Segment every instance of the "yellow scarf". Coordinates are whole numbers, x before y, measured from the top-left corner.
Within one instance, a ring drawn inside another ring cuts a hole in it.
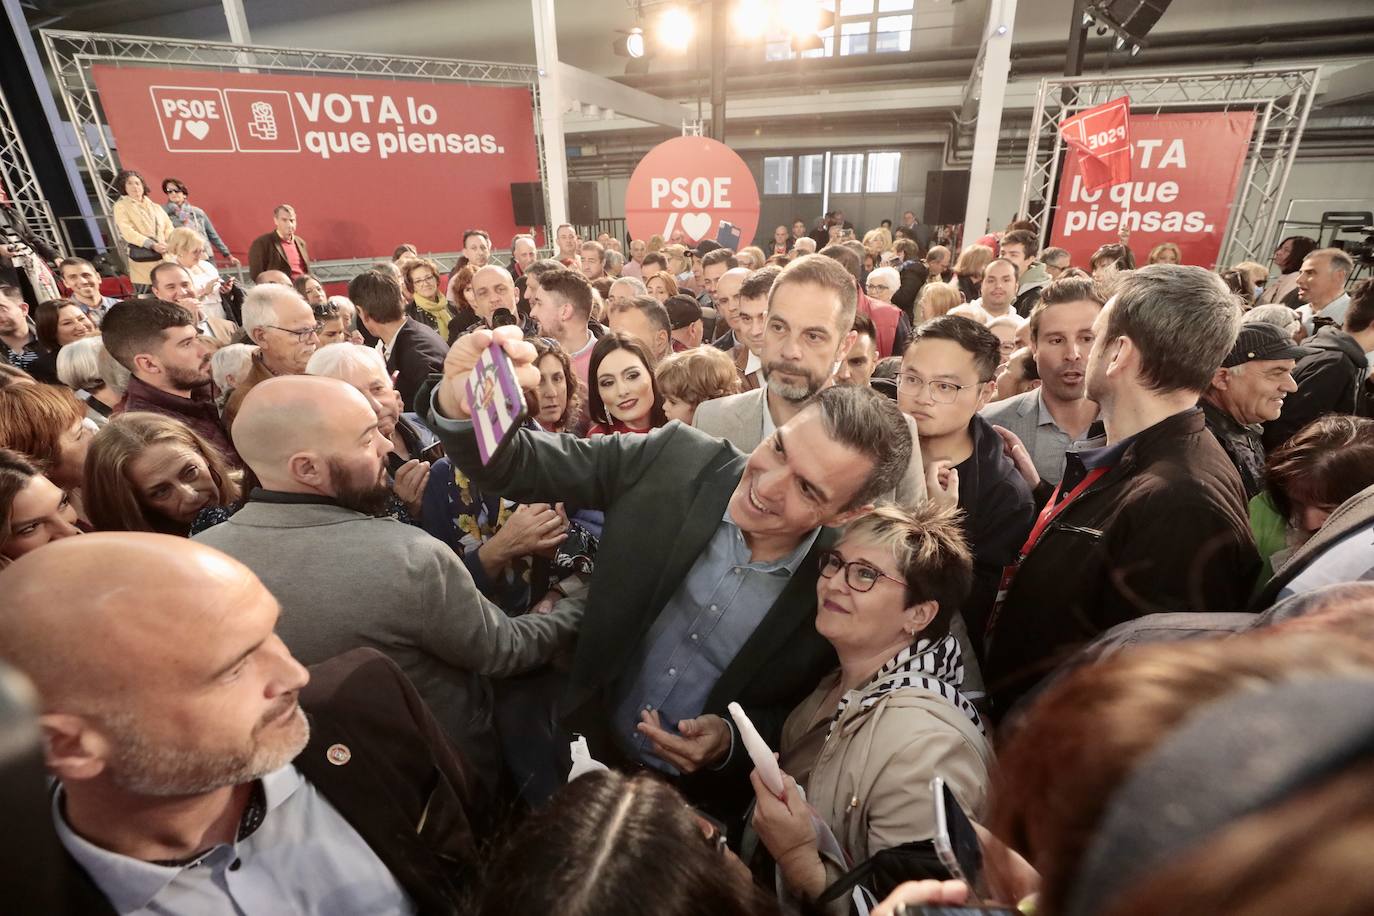
[[[447,299],[441,295],[438,300],[429,300],[416,292],[414,300],[417,307],[435,319],[439,336],[444,340],[448,340],[449,324],[451,316]]]

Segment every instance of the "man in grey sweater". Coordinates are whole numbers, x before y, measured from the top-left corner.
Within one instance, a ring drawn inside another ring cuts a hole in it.
[[[495,782],[501,764],[491,722],[491,691],[487,678],[512,675],[538,667],[571,642],[579,622],[577,608],[561,608],[551,614],[511,618],[481,595],[460,558],[449,547],[419,529],[379,516],[387,497],[385,457],[392,445],[378,430],[376,414],[356,389],[335,379],[289,375],[260,383],[244,401],[233,428],[234,444],[260,482],[243,508],[226,522],[201,533],[197,539],[232,556],[254,571],[283,606],[277,632],[299,661],[310,665],[357,647],[373,647],[391,656],[409,677],[442,725],[487,785]]]

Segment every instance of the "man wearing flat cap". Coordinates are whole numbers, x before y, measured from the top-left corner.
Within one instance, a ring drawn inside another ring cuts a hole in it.
[[[1277,419],[1281,413],[1285,397],[1298,389],[1292,374],[1298,360],[1311,351],[1297,345],[1284,330],[1268,323],[1243,324],[1235,344],[1213,376],[1212,381],[1200,400],[1206,424],[1238,471],[1248,500],[1262,490],[1265,461],[1262,424]]]
[[[669,316],[672,349],[675,353],[694,348],[702,344],[704,335],[703,308],[691,295],[678,294],[669,297],[664,303]]]

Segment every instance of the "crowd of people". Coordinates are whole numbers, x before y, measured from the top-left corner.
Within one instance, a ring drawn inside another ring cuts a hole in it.
[[[1079,265],[1022,221],[956,250],[909,211],[858,236],[841,211],[776,229],[762,248],[554,232],[549,250],[518,234],[500,259],[486,230],[466,230],[451,268],[405,244],[334,292],[311,272],[306,215],[283,203],[246,252],[250,284],[219,272],[241,266],[179,179],[165,178],[157,205],[139,173],[122,172],[115,214],[135,295],[108,297],[91,261],[5,248],[0,301],[0,658],[32,682],[46,786],[35,765],[7,779],[32,913],[880,913],[981,899],[1044,914],[1368,912],[1374,903],[1360,869],[1373,821],[1374,645],[1374,424],[1367,399],[1374,348],[1374,280],[1355,284],[1347,252],[1285,238],[1274,261],[1212,272],[1160,244],[1138,266],[1126,236]],[[475,430],[468,378],[490,347],[503,351],[525,396],[521,420],[492,455]],[[983,870],[947,860],[947,796],[975,823]],[[755,736],[729,709],[736,703],[776,758],[781,788],[757,764]]]

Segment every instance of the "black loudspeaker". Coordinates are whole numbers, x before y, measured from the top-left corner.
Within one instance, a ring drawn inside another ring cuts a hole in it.
[[[541,184],[537,182],[515,183],[510,184],[514,222],[517,226],[524,227],[542,226],[546,224],[543,189]]]
[[[599,223],[599,206],[596,182],[588,181],[570,181],[568,186],[569,192],[569,220],[572,224],[580,226],[591,226]]]
[[[1100,22],[1114,26],[1118,32],[1124,33],[1131,38],[1141,39],[1145,37],[1168,8],[1173,0],[1099,0],[1089,5],[1088,12]]]
[[[924,207],[926,223],[932,225],[953,225],[962,223],[965,215],[969,186],[970,171],[957,170],[932,170],[927,173],[926,195]]]

